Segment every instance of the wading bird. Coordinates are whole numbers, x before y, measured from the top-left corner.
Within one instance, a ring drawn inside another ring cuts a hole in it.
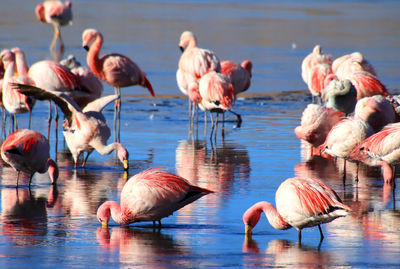
[[[324,237],[320,225],[321,224],[330,222],[336,218],[348,215],[350,208],[342,203],[340,198],[334,190],[329,186],[317,179],[294,177],[296,178],[290,178],[281,183],[276,193],[275,199],[276,203],[276,208],[270,203],[265,201],[259,202],[250,207],[243,215],[243,221],[245,225],[245,229],[246,235],[251,236],[252,230],[258,222],[263,211],[269,222],[275,229],[284,230],[288,229],[292,227],[296,228],[298,232],[298,243],[301,244],[301,229],[318,225],[321,237],[320,242]]]
[[[58,168],[57,164],[54,160],[50,159],[49,152],[50,147],[49,142],[43,135],[35,131],[27,129],[19,129],[8,136],[1,146],[1,156],[3,160],[15,169],[18,173],[16,184],[18,188],[20,171],[29,174],[29,187],[30,187],[33,175],[37,172],[42,173],[48,171],[52,184],[56,184],[58,176]]]
[[[158,226],[161,227],[161,219],[167,217],[186,205],[191,203],[205,195],[213,193],[212,191],[192,185],[183,178],[175,174],[163,171],[158,168],[153,169],[148,169],[137,174],[129,179],[124,186],[121,192],[120,205],[114,201],[106,201],[97,209],[97,219],[106,228],[111,216],[115,222],[121,225],[144,221],[152,221],[155,228],[157,220]]]

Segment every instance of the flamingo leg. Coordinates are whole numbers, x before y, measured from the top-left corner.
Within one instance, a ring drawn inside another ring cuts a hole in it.
[[[86,164],[87,160],[89,156],[93,151],[89,151],[91,152],[87,152],[87,155],[84,160],[82,164],[82,168],[84,168]]]
[[[302,234],[301,233],[301,229],[299,229],[298,232],[298,245],[301,245]]]
[[[212,113],[210,113],[211,122],[212,126],[211,127],[210,139],[212,142],[212,137],[214,130],[215,126],[214,119]]]
[[[48,135],[47,139],[50,140],[50,134],[51,124],[52,116],[51,105],[51,101],[49,101],[49,111],[48,126]]]
[[[119,142],[120,140],[120,116],[121,102],[120,89],[119,87],[115,87],[115,93],[118,97],[115,102],[114,122],[114,140],[115,142]]]
[[[241,115],[237,113],[232,110],[227,110],[236,116],[237,118],[237,123],[236,128],[240,128],[241,126],[242,120]]]
[[[30,109],[29,112],[29,118],[28,129],[31,129],[31,115],[32,113]]]
[[[16,116],[16,114],[13,114],[13,131],[12,129],[13,132],[18,129],[18,124]]]
[[[346,161],[344,158],[343,171],[343,183],[345,183],[346,177]]]
[[[19,183],[20,171],[18,171],[17,176],[16,187],[18,190]]]
[[[318,224],[318,228],[320,233],[320,243],[324,238],[324,237],[320,224]]]

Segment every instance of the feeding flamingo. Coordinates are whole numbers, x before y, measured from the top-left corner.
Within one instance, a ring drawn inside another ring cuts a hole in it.
[[[400,162],[400,123],[392,123],[383,128],[381,131],[372,135],[366,139],[355,148],[353,150],[350,155],[350,158],[356,161],[360,161],[370,166],[381,166],[383,169],[383,176],[386,183],[393,181],[395,174],[395,170],[393,167]]]
[[[211,113],[212,126],[210,138],[212,136],[215,129],[215,135],[218,122],[218,114],[220,113],[224,113],[232,108],[232,104],[235,98],[233,85],[228,77],[220,73],[214,71],[210,71],[210,72],[202,76],[199,82],[199,93],[201,97],[199,104],[199,107],[203,110],[217,113],[215,122]]]
[[[221,72],[221,66],[220,61],[213,51],[197,47],[197,37],[190,31],[184,31],[180,37],[179,46],[182,52],[181,56],[178,63],[177,78],[178,87],[189,99],[189,114],[190,112],[190,104],[193,103],[193,110],[190,116],[191,120],[193,124],[195,110],[197,109],[197,104],[201,98],[198,89],[199,79],[209,71]]]
[[[205,195],[213,193],[212,191],[192,185],[185,179],[175,174],[163,171],[158,168],[153,169],[148,169],[137,174],[129,179],[124,186],[121,192],[120,205],[114,201],[106,201],[97,209],[97,217],[102,226],[106,228],[111,216],[115,222],[121,225],[144,221],[153,221],[153,226],[158,222],[159,228],[161,225],[161,219],[167,217],[186,205],[191,203]]]
[[[53,39],[50,46],[50,51],[54,51],[58,38],[60,39],[59,48],[61,55],[64,51],[64,45],[61,34],[60,29],[61,26],[72,24],[72,17],[73,19],[72,10],[72,5],[70,1],[64,3],[60,1],[56,0],[47,0],[42,3],[38,4],[35,9],[35,12],[38,20],[44,23],[52,24],[54,28],[54,34]],[[56,53],[56,61],[58,61],[58,57]]]
[[[243,221],[245,225],[245,234],[251,236],[252,230],[258,222],[263,211],[269,222],[275,229],[284,230],[288,229],[292,227],[296,228],[298,232],[298,241],[301,245],[301,229],[318,225],[321,237],[320,242],[324,237],[321,229],[320,224],[327,223],[339,217],[348,215],[350,208],[342,203],[340,198],[337,194],[331,187],[317,179],[296,177],[290,178],[281,183],[276,193],[275,199],[276,203],[276,208],[270,203],[265,201],[259,202],[250,207],[243,215]]]
[[[10,132],[15,131],[13,130],[18,129],[18,125],[16,119],[16,114],[19,114],[29,112],[29,127],[30,129],[31,116],[31,112],[36,101],[32,98],[20,93],[11,87],[11,83],[23,83],[30,84],[33,82],[26,76],[20,75],[16,75],[17,67],[15,61],[15,56],[13,52],[6,49],[1,52],[1,57],[5,67],[6,67],[3,81],[2,96],[2,102],[6,110],[11,114],[12,126]]]
[[[41,133],[27,129],[19,129],[8,136],[1,146],[1,156],[3,160],[13,167],[18,173],[16,185],[18,188],[19,175],[21,171],[30,175],[29,186],[30,187],[33,175],[37,172],[42,173],[48,171],[52,184],[55,184],[58,177],[58,167],[56,162],[50,158],[49,153],[50,146],[48,141]]]
[[[14,84],[13,86],[25,94],[33,96],[39,100],[53,100],[62,110],[67,122],[64,125],[64,136],[67,144],[73,156],[75,169],[77,167],[77,163],[80,155],[86,152],[88,153],[81,166],[85,166],[87,159],[94,149],[103,155],[107,155],[116,150],[120,161],[123,165],[125,170],[128,170],[128,161],[129,155],[127,150],[118,142],[107,145],[105,144],[110,136],[110,130],[106,123],[105,118],[101,112],[104,107],[111,102],[115,101],[118,97],[115,95],[111,95],[100,98],[90,103],[83,109],[82,109],[70,98],[65,94],[58,92],[54,92],[28,85]]]
[[[119,131],[120,108],[121,105],[120,100],[120,88],[137,85],[147,88],[153,97],[155,96],[152,86],[146,75],[137,64],[127,57],[123,55],[115,53],[106,54],[99,58],[99,54],[103,44],[103,37],[101,33],[95,29],[86,29],[82,34],[82,46],[88,51],[87,56],[87,63],[92,72],[103,81],[115,88],[115,93],[118,97],[116,104],[114,121],[116,134],[116,141],[119,141],[120,129]]]

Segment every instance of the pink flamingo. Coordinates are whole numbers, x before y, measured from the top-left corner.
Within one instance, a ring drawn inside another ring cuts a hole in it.
[[[129,179],[124,186],[121,192],[120,205],[114,201],[106,201],[97,209],[97,218],[103,227],[107,227],[111,216],[115,222],[121,225],[144,221],[153,221],[154,228],[156,220],[161,228],[161,219],[167,217],[181,208],[208,194],[213,193],[213,191],[202,188],[192,185],[185,179],[175,174],[163,171],[158,168],[153,169],[148,169],[137,174]]]
[[[42,3],[37,5],[35,9],[35,12],[38,20],[44,23],[52,24],[54,28],[54,34],[53,39],[50,46],[50,50],[52,53],[55,48],[58,37],[60,40],[60,53],[63,54],[64,50],[64,45],[61,34],[60,29],[61,26],[72,24],[72,5],[70,1],[64,3],[60,1],[56,0],[47,0]],[[58,55],[56,59],[58,62]]]
[[[400,162],[400,123],[392,123],[383,128],[380,132],[374,134],[366,139],[355,148],[353,150],[350,155],[350,158],[356,161],[360,161],[370,166],[381,166],[383,169],[383,176],[386,183],[394,182],[393,181],[395,174],[395,169],[391,167],[394,166]]]
[[[339,217],[348,215],[350,208],[342,203],[340,198],[337,194],[331,187],[317,179],[296,177],[290,178],[281,183],[276,193],[275,199],[276,203],[276,208],[270,203],[265,201],[259,202],[250,207],[243,215],[243,221],[245,225],[245,234],[251,236],[253,229],[259,221],[261,213],[264,212],[269,222],[275,229],[284,230],[288,229],[292,227],[296,228],[298,232],[298,243],[301,244],[301,229],[318,225],[321,237],[320,242],[324,237],[321,229],[320,224],[327,223]]]
[[[323,62],[324,63],[317,63],[311,68],[309,72],[308,83],[308,88],[314,98],[315,95],[318,99],[320,103],[321,101],[321,96],[323,91],[325,87],[325,82],[326,78],[333,74],[332,70],[331,65]]]
[[[195,106],[201,99],[198,89],[199,79],[209,71],[221,72],[221,66],[220,61],[214,52],[209,50],[197,47],[197,37],[190,31],[184,31],[180,37],[179,46],[182,52],[182,54],[179,60],[177,74],[177,81],[179,89],[186,95],[189,97],[189,112],[190,110],[190,104],[193,103],[193,109],[191,117],[191,123],[194,119],[194,112],[197,107]]]
[[[75,75],[78,82],[83,91],[88,93],[87,95],[83,94],[79,96],[74,97],[73,100],[77,103],[79,107],[83,108],[89,103],[95,100],[101,96],[103,92],[103,84],[95,74],[89,69],[84,66],[81,66],[80,62],[76,60],[76,58],[72,55],[70,55],[59,63],[66,67]]]
[[[48,140],[40,133],[29,129],[19,129],[8,136],[1,146],[1,156],[3,160],[13,167],[18,173],[16,185],[18,188],[19,175],[21,171],[30,174],[29,187],[30,187],[33,175],[37,172],[42,173],[48,171],[52,184],[55,184],[58,177],[58,167],[56,162],[49,157],[49,150],[50,148]]]
[[[360,52],[355,52],[350,54],[342,56],[334,60],[332,64],[332,69],[339,79],[342,80],[348,78],[348,74],[350,74],[356,72],[364,71],[368,72],[376,77],[376,73],[374,68],[364,57]]]
[[[85,152],[88,153],[81,166],[84,167],[89,156],[95,148],[101,155],[107,155],[116,149],[119,159],[123,165],[126,171],[129,167],[128,160],[129,156],[128,152],[121,144],[116,142],[108,145],[105,144],[110,136],[110,130],[106,123],[105,118],[101,112],[104,107],[111,102],[115,101],[119,97],[115,95],[111,95],[100,98],[88,104],[83,110],[70,98],[66,94],[47,90],[28,85],[16,84],[12,85],[23,93],[34,97],[39,100],[53,100],[62,111],[66,119],[64,126],[64,137],[74,159],[74,166],[76,169],[79,156]]]
[[[12,126],[11,131],[14,131],[14,127],[18,130],[18,125],[16,119],[16,114],[24,113],[29,112],[29,127],[30,129],[31,116],[31,112],[35,103],[34,99],[18,92],[11,87],[10,83],[25,83],[29,84],[33,82],[26,76],[20,75],[15,76],[16,70],[15,56],[13,52],[9,50],[3,50],[1,53],[1,57],[6,68],[4,76],[2,92],[2,101],[5,108],[12,116]]]
[[[99,58],[99,54],[103,44],[103,37],[101,33],[95,29],[86,29],[82,34],[82,46],[88,51],[87,56],[87,63],[92,72],[103,81],[115,88],[115,93],[118,97],[116,104],[116,113],[114,119],[114,125],[118,122],[118,126],[115,126],[116,132],[116,140],[119,141],[119,136],[120,132],[119,128],[120,110],[120,88],[137,85],[147,88],[153,97],[155,96],[152,86],[145,73],[141,70],[137,64],[127,57],[123,55],[115,53],[106,54]]]
[[[203,110],[218,113],[215,122],[211,113],[212,126],[211,133],[210,137],[212,137],[214,129],[216,135],[216,129],[218,122],[218,114],[232,109],[232,104],[235,98],[233,85],[228,77],[220,73],[214,71],[210,71],[210,72],[202,76],[199,82],[199,93],[201,97],[199,107]]]
[[[358,100],[364,97],[367,97],[377,95],[388,96],[389,94],[386,88],[386,87],[377,77],[370,73],[365,71],[361,71],[357,72],[351,73],[347,75],[347,79],[349,79],[355,87],[357,91],[357,98]]]
[[[315,148],[321,145],[325,142],[326,137],[333,126],[341,120],[345,113],[334,110],[335,109],[315,104],[309,104],[303,112],[301,119],[301,124],[295,128],[294,132],[298,138],[307,142],[313,147]]]
[[[328,54],[322,52],[322,49],[320,45],[316,45],[313,49],[313,51],[304,58],[302,62],[301,69],[301,73],[303,81],[308,85],[310,80],[309,77],[314,66],[319,63],[321,64],[324,63],[330,65],[332,64],[332,56]]]

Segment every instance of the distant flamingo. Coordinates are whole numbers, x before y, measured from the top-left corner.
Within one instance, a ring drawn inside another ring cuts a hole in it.
[[[64,45],[61,34],[60,29],[61,26],[72,24],[72,11],[71,7],[72,5],[70,1],[64,3],[60,1],[56,0],[47,0],[42,3],[37,5],[35,9],[35,12],[38,20],[44,23],[52,24],[54,28],[54,34],[53,39],[50,46],[50,51],[54,52],[58,37],[60,40],[60,54],[63,54],[64,50]],[[58,61],[58,57],[56,57],[55,61]]]
[[[319,63],[322,64],[326,64],[331,65],[332,63],[332,56],[328,54],[322,52],[322,49],[320,45],[316,45],[313,49],[313,51],[304,58],[302,62],[301,69],[301,73],[303,81],[308,85],[309,85],[310,79],[309,77],[314,66]]]
[[[252,74],[252,62],[249,60],[244,60],[240,65],[232,61],[227,60],[223,60],[221,63],[221,73],[229,77],[234,88],[234,92],[236,97],[239,93],[246,91],[250,87]],[[241,122],[241,118],[239,114],[237,114],[239,124]]]
[[[99,54],[103,44],[103,37],[101,33],[95,29],[86,29],[82,34],[82,46],[88,51],[87,56],[87,63],[92,72],[102,80],[115,88],[115,93],[118,97],[116,104],[115,124],[119,126],[115,126],[116,132],[116,140],[119,141],[119,135],[120,131],[119,129],[120,107],[120,88],[137,85],[147,88],[153,97],[155,96],[152,86],[145,73],[141,70],[137,64],[127,57],[123,55],[115,53],[106,54],[99,58]]]
[[[125,170],[128,170],[128,160],[129,156],[128,152],[121,144],[116,142],[108,145],[106,143],[110,135],[110,130],[101,111],[108,103],[115,101],[118,97],[115,95],[111,95],[100,98],[88,104],[83,110],[70,98],[66,94],[58,92],[54,92],[32,86],[19,84],[13,84],[19,91],[32,96],[39,100],[53,100],[62,110],[67,122],[64,125],[64,136],[68,146],[72,154],[76,168],[79,157],[84,152],[88,153],[81,166],[84,167],[90,154],[94,149],[103,155],[107,155],[117,149],[118,157],[123,165]]]
[[[1,57],[4,64],[6,68],[4,76],[2,92],[2,102],[6,110],[11,114],[12,126],[10,132],[15,131],[13,130],[18,129],[18,125],[16,119],[16,114],[24,113],[29,112],[29,127],[30,129],[31,116],[31,112],[36,101],[32,98],[20,93],[11,87],[10,83],[24,83],[28,84],[32,83],[29,77],[21,75],[15,75],[17,70],[15,60],[15,55],[9,50],[3,50],[1,53]]]
[[[275,229],[284,230],[288,229],[292,227],[296,228],[298,232],[298,243],[301,244],[301,229],[318,225],[321,237],[320,242],[324,237],[321,229],[320,224],[327,223],[339,217],[348,215],[350,208],[342,203],[340,198],[334,190],[326,184],[316,179],[294,177],[296,178],[290,178],[281,183],[276,193],[276,209],[271,203],[263,201],[255,204],[246,211],[243,216],[243,221],[245,225],[245,234],[251,236],[253,229],[259,221],[261,213],[264,212],[270,223]]]
[[[228,77],[220,73],[214,72],[216,71],[212,71],[202,76],[199,82],[199,93],[201,97],[199,104],[199,107],[205,111],[216,112],[217,116],[215,121],[214,121],[211,113],[212,126],[210,138],[211,138],[215,129],[215,135],[218,122],[218,114],[232,109],[232,104],[235,98],[233,85]]]
[[[73,55],[70,55],[65,59],[59,62],[61,64],[69,69],[76,77],[80,86],[83,91],[87,92],[87,95],[83,94],[80,96],[74,96],[73,99],[79,106],[79,107],[83,108],[89,103],[95,100],[101,96],[103,92],[103,85],[99,78],[92,72],[86,67],[81,65],[76,59]]]
[[[161,219],[167,217],[181,208],[208,194],[213,193],[212,191],[189,184],[185,179],[172,173],[162,171],[158,168],[154,169],[148,169],[137,174],[129,179],[122,189],[120,201],[121,205],[114,201],[107,201],[100,206],[97,211],[97,217],[102,226],[106,227],[111,217],[119,224],[121,225],[144,221],[153,221],[154,228],[156,220],[161,227]]]
[[[177,74],[177,81],[179,89],[186,95],[189,97],[189,105],[193,102],[193,108],[192,113],[190,116],[192,123],[194,119],[194,113],[197,108],[196,104],[200,101],[200,95],[198,91],[198,80],[209,71],[221,72],[221,66],[220,61],[213,51],[197,47],[197,37],[190,31],[184,31],[180,37],[179,46],[182,52],[182,54],[179,60]],[[190,112],[190,105],[189,110]]]
[[[301,124],[295,128],[294,132],[298,138],[307,142],[316,148],[325,142],[326,137],[333,126],[341,120],[344,115],[344,113],[331,108],[315,104],[309,104],[303,112],[301,119]]]
[[[341,80],[348,78],[348,75],[355,72],[365,71],[368,72],[373,75],[376,76],[376,72],[374,68],[364,57],[360,52],[355,52],[350,54],[342,56],[338,58],[333,61],[332,66],[333,71],[338,77]]]
[[[383,169],[383,176],[386,183],[393,181],[395,174],[395,168],[394,170],[395,165],[400,163],[400,123],[394,123],[388,125],[381,131],[371,136],[366,139],[355,148],[350,154],[350,158],[356,161],[360,161],[370,166],[381,166]]]
[[[16,185],[18,188],[19,175],[21,171],[29,174],[30,178],[29,183],[29,187],[31,184],[32,178],[35,172],[44,173],[47,171],[53,184],[55,184],[58,177],[58,167],[55,161],[50,159],[49,152],[50,147],[47,139],[41,134],[35,131],[27,129],[19,129],[8,136],[1,146],[1,156],[3,160],[13,167],[18,173]]]

